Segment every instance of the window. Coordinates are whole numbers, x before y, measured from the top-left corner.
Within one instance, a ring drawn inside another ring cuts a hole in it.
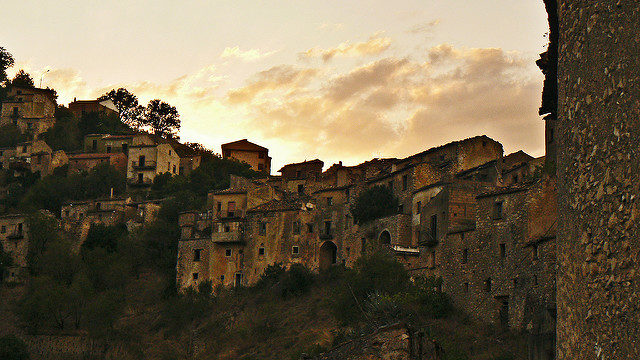
[[[506,257],[506,244],[502,243],[501,245],[500,243],[500,257],[501,259],[505,259]]]
[[[304,193],[304,186],[303,184],[299,184],[297,187],[297,190],[299,194]]]
[[[194,252],[194,257],[193,261],[200,261],[201,259],[201,253],[202,249],[195,249]]]
[[[307,232],[309,233],[313,233],[314,231],[314,229],[313,224],[309,223],[305,224],[307,225]]]
[[[513,175],[513,176],[512,178],[514,183],[517,183],[518,181],[518,175]]]
[[[261,245],[258,250],[258,255],[263,256],[265,255],[265,251],[264,244],[261,244]]]
[[[292,231],[294,235],[297,235],[301,233],[301,224],[299,220],[293,222]]]
[[[465,237],[465,233],[463,232],[461,233],[460,234],[460,240],[463,241],[464,241]]]
[[[69,217],[70,213],[70,211],[68,210],[66,210],[64,211],[65,217]]]
[[[416,214],[420,214],[421,212],[421,201],[418,201],[416,204]]]
[[[106,153],[111,153],[111,146],[107,146],[106,149]]]
[[[366,238],[362,237],[364,238],[361,238],[361,254],[362,256],[365,252],[366,248]]]
[[[260,222],[259,225],[259,235],[266,235],[266,230],[267,226],[266,222]]]
[[[408,186],[408,177],[407,175],[403,175],[402,178],[402,191],[407,190]]]
[[[259,159],[263,159],[265,158],[265,154],[264,152],[260,152],[259,154],[258,152],[258,157]]]
[[[345,191],[345,195],[347,199],[350,197],[350,189],[346,189]]]
[[[3,225],[0,229],[0,233],[6,233],[6,226]]]
[[[333,204],[333,199],[332,197],[328,197],[326,198],[327,204],[327,206],[332,206]]]
[[[227,207],[227,216],[229,217],[233,217],[235,216],[236,204],[234,201],[229,201]]]
[[[538,245],[533,245],[532,248],[532,255],[534,260],[538,259],[539,257],[539,250]]]
[[[491,292],[492,281],[491,278],[489,278],[484,282],[485,288],[485,292]]]
[[[225,277],[226,276],[222,275],[220,277],[221,282],[224,282]]]
[[[548,143],[552,144],[554,141],[554,129],[550,129],[549,132],[549,136]]]
[[[173,165],[173,173],[176,174],[176,165]]]
[[[468,249],[464,248],[466,249],[463,249],[462,254],[462,263],[465,264],[468,262]]]
[[[126,154],[128,153],[128,144],[126,143],[122,143],[121,148],[122,148],[122,152]]]
[[[184,168],[185,167],[181,166],[179,168],[179,174],[182,174],[180,175],[184,174]]]
[[[493,206],[493,219],[496,220],[502,219],[503,213],[503,202],[501,201],[497,202],[495,202]]]
[[[258,165],[258,170],[263,170],[264,169],[264,165],[261,163],[259,164]]]
[[[221,208],[222,204],[221,202],[217,202],[217,212],[221,212]]]
[[[324,224],[324,233],[325,235],[329,235],[331,234],[332,222],[330,221],[325,221]]]
[[[170,156],[172,153],[170,149],[168,153]]]
[[[400,204],[398,207],[398,213],[401,214],[404,212],[404,208],[403,204]]]
[[[436,265],[436,254],[435,250],[433,250],[429,253],[428,264],[428,265],[430,268],[434,268]]]
[[[228,233],[229,231],[230,233],[230,227],[229,225],[225,225],[224,228],[224,232]]]
[[[518,283],[518,278],[516,277],[517,278],[513,278],[513,288],[515,289],[517,287]]]
[[[533,278],[535,287],[536,286],[538,285],[538,279],[537,275],[534,275]]]
[[[430,223],[431,227],[430,226],[431,234],[431,239],[432,241],[436,241],[438,237],[437,226],[437,214],[433,214],[430,219]]]
[[[302,171],[298,170],[296,172],[296,178],[301,178],[301,172]]]
[[[226,249],[225,251],[225,255],[226,257],[230,257],[232,254],[232,250],[230,249]]]
[[[292,253],[295,254],[299,254],[299,246],[293,246],[292,249]]]
[[[170,172],[171,168],[171,166],[170,162],[167,162],[167,172]]]
[[[352,220],[351,222],[351,217],[350,215],[346,215],[345,218],[345,229],[349,229],[351,226]]]
[[[466,282],[463,284],[463,288],[465,293],[469,291],[469,284],[470,283]]]
[[[101,204],[102,203],[98,202],[95,204],[96,210],[101,210]]]
[[[391,191],[393,191],[394,187],[394,183],[392,179],[390,182],[389,180],[388,186]]]
[[[198,280],[199,276],[199,273],[193,273],[192,276],[193,280]]]

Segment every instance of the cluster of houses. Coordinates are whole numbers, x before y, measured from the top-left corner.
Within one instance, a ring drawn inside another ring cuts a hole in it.
[[[442,279],[441,290],[450,294],[455,304],[481,320],[503,326],[532,331],[540,336],[536,341],[540,354],[553,346],[544,339],[555,331],[555,276],[556,188],[548,157],[534,158],[520,151],[505,156],[501,143],[485,136],[477,136],[430,149],[405,158],[378,158],[353,166],[344,166],[341,162],[324,169],[324,163],[319,159],[284,165],[277,176],[271,175],[271,159],[267,149],[245,139],[222,145],[222,157],[244,161],[264,176],[251,179],[231,175],[229,189],[209,192],[206,211],[186,212],[180,215],[181,236],[177,261],[177,284],[182,290],[208,280],[214,285],[243,286],[254,284],[269,265],[301,263],[317,272],[335,266],[352,266],[360,256],[376,251],[386,251],[404,264],[412,276],[432,276]],[[132,190],[148,188],[159,173],[188,174],[200,165],[200,155],[182,144],[143,133],[122,135],[94,134],[85,136],[81,153],[67,153],[53,150],[37,136],[54,124],[55,98],[49,89],[11,87],[8,101],[2,103],[2,124],[11,123],[34,135],[34,140],[0,151],[0,168],[12,170],[17,177],[24,170],[48,175],[57,167],[68,163],[68,172],[87,171],[102,163],[109,163],[126,176],[128,188]],[[110,225],[125,223],[130,230],[154,219],[162,200],[134,201],[131,197],[110,198],[71,202],[63,206],[60,215],[62,228],[77,235],[80,245],[94,222]],[[14,266],[5,277],[18,281],[25,267],[28,236],[24,214],[0,215],[0,238],[4,249],[15,257]],[[359,194],[374,186],[388,186],[400,203],[392,215],[361,224],[355,222],[350,210]],[[68,108],[78,117],[87,112],[116,113],[110,100],[73,101]],[[547,153],[555,151],[552,137],[547,143]]]
[[[502,144],[485,136],[479,136],[435,147],[403,159],[377,158],[352,167],[335,163],[323,171],[324,163],[318,159],[284,166],[279,175],[253,179],[232,176],[229,189],[209,192],[207,211],[182,213],[179,219],[181,230],[177,267],[177,283],[180,288],[197,287],[202,281],[211,281],[214,286],[245,286],[254,284],[269,265],[281,262],[285,267],[298,262],[317,271],[336,266],[352,266],[360,256],[377,251],[386,251],[404,264],[412,276],[432,276],[442,279],[441,290],[449,294],[456,305],[480,320],[506,327],[528,330],[535,334],[532,347],[539,355],[552,350],[555,319],[555,274],[556,192],[554,176],[546,173],[546,157],[534,158],[521,151],[504,156]],[[398,209],[392,215],[362,224],[355,224],[351,209],[359,194],[374,186],[387,186],[399,201]],[[258,152],[264,149],[244,140],[235,144],[259,159],[266,158]]]

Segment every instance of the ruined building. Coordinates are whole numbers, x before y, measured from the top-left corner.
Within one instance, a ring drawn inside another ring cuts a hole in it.
[[[0,216],[0,243],[5,253],[8,253],[12,260],[12,266],[4,271],[7,273],[0,275],[5,282],[21,282],[28,276],[27,263],[27,257],[29,245],[29,234],[28,227],[26,223],[26,215],[20,214],[10,214]]]
[[[254,171],[263,172],[267,174],[271,174],[271,157],[268,156],[268,149],[248,141],[247,139],[240,140],[228,143],[222,144],[222,155],[224,159],[235,159],[249,164]]]
[[[34,139],[39,135],[43,133],[55,124],[55,120],[54,116],[57,104],[55,91],[50,89],[44,89],[32,87],[9,85],[6,99],[2,102],[0,112],[0,126],[10,125],[12,124],[18,126],[22,132],[32,135]]]

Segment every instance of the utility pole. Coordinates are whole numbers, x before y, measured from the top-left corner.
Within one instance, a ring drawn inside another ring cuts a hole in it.
[[[48,69],[48,70],[44,72],[41,76],[39,87],[40,89],[42,86],[42,82],[44,75],[50,71],[50,69]]]

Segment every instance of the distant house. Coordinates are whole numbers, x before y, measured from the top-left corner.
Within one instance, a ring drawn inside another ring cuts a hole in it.
[[[4,271],[6,272],[0,276],[3,280],[9,282],[20,282],[28,275],[27,264],[27,258],[29,243],[28,228],[26,224],[26,215],[20,214],[9,214],[0,216],[0,243],[3,249],[12,259],[13,265]]]
[[[69,173],[88,171],[103,163],[107,163],[113,166],[123,174],[126,174],[127,166],[127,156],[123,153],[79,153],[68,155],[69,161]]]
[[[121,152],[127,154],[130,146],[135,145],[154,145],[156,142],[152,139],[150,135],[144,134],[128,134],[122,135],[100,134],[89,134],[85,136],[83,143],[83,150],[87,153],[116,153]]]
[[[37,140],[18,144],[15,148],[6,148],[0,149],[0,168],[12,170],[17,177],[27,171],[34,172],[39,172],[43,177],[51,174],[55,168],[67,164],[68,158],[65,152],[61,150],[54,151],[42,140]]]
[[[271,172],[271,157],[268,156],[268,149],[248,141],[247,139],[227,143],[222,145],[222,154],[224,159],[235,159],[249,164],[253,170],[263,172],[270,174]]]
[[[93,112],[99,113],[103,115],[118,115],[118,111],[111,99],[99,100],[76,100],[74,97],[74,101],[69,104],[68,109],[73,113],[76,118],[81,118],[85,114]]]
[[[173,147],[167,143],[149,145],[147,144],[133,145],[128,150],[127,182],[130,187],[143,187],[150,186],[157,175],[167,173],[174,175],[178,174],[180,163],[180,158]]]
[[[3,126],[12,124],[18,126],[22,132],[29,132],[35,137],[46,131],[55,124],[55,112],[57,104],[55,91],[48,89],[44,89],[32,87],[9,85],[6,98],[1,104],[0,119],[0,126]]]

